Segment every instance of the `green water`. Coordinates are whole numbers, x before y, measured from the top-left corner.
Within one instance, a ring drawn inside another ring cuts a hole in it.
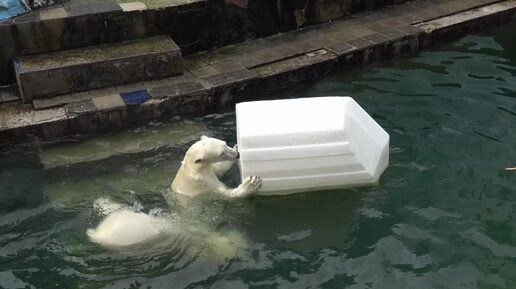
[[[168,187],[191,140],[174,132],[190,129],[195,133],[204,132],[235,143],[235,118],[233,112],[205,117],[194,123],[168,125],[153,123],[128,134],[89,141],[92,147],[107,147],[109,153],[96,155],[88,143],[65,148],[66,153],[74,156],[57,156],[55,147],[21,147],[2,153],[0,159],[0,288],[382,288],[516,288],[516,174],[503,168],[516,166],[516,43],[514,39],[515,23],[482,34],[469,36],[449,45],[331,76],[313,85],[301,86],[273,97],[285,97],[327,95],[351,95],[385,128],[391,137],[390,165],[376,187],[299,194],[281,197],[265,197],[230,203],[218,201],[197,204],[187,214],[179,214],[177,204],[167,199]],[[106,250],[89,241],[84,231],[95,226],[102,219],[93,209],[93,200],[104,196],[146,212],[165,213],[179,223],[186,222],[202,229],[223,233],[231,230],[245,237],[247,245],[228,259],[215,256],[212,245],[198,238],[174,238],[163,245],[123,252]],[[225,182],[235,184],[239,178],[234,170]]]

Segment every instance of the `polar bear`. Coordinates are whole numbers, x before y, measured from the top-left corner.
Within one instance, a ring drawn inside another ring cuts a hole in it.
[[[140,244],[151,242],[167,235],[172,235],[173,231],[173,227],[169,225],[165,219],[139,212],[135,212],[128,209],[121,209],[107,215],[107,217],[94,229],[88,229],[87,234],[93,242],[97,243],[109,248],[116,248],[129,247]]]
[[[199,230],[181,227],[176,223],[171,223],[169,219],[133,211],[128,207],[100,197],[94,202],[94,207],[107,217],[94,229],[88,229],[87,234],[92,241],[109,248],[121,248],[144,244],[163,238],[183,234],[185,230],[193,232],[193,235],[203,235],[218,253],[223,252],[222,256],[230,255],[228,248],[242,247],[246,240],[236,231],[226,236],[207,229]],[[182,164],[171,185],[172,190],[179,194],[191,197],[207,193],[217,193],[227,197],[247,197],[258,191],[261,185],[261,177],[249,177],[241,184],[237,188],[231,189],[219,180],[234,164],[239,155],[237,151],[227,146],[224,141],[213,138],[202,136],[200,140],[193,144],[186,153]],[[206,232],[202,234],[195,233],[200,231]]]
[[[206,251],[208,259],[212,261],[226,260],[241,255],[247,247],[247,238],[238,231],[233,229],[220,231],[202,222],[193,222],[186,220],[179,221],[175,214],[148,214],[134,210],[134,207],[114,202],[107,198],[98,198],[93,205],[94,209],[105,218],[94,228],[90,228],[86,232],[91,241],[101,245],[106,248],[122,252],[142,252],[141,250],[164,248],[175,248],[175,240],[184,240],[198,250]]]
[[[180,194],[190,196],[195,196],[207,193],[217,193],[227,197],[246,197],[252,195],[260,189],[261,185],[261,178],[256,176],[248,177],[236,188],[228,188],[224,183],[219,180],[232,166],[239,156],[239,153],[234,149],[227,146],[226,142],[218,139],[202,136],[200,140],[193,144],[187,151],[180,167],[171,185],[173,191]]]

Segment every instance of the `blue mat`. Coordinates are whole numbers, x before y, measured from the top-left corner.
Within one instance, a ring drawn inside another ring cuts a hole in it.
[[[27,12],[27,10],[23,4],[18,0],[0,0],[0,21],[8,19],[23,13]]]
[[[142,103],[151,98],[151,97],[147,90],[139,90],[135,91],[122,93],[119,94],[127,105],[133,105]]]

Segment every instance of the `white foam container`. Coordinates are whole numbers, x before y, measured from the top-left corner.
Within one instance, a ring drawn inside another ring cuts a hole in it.
[[[389,161],[389,136],[371,116],[350,97],[318,97],[310,98],[245,102],[236,104],[237,141],[240,157],[239,163],[242,180],[250,176],[261,176],[262,186],[258,194],[263,195],[287,194],[296,192],[377,184]]]

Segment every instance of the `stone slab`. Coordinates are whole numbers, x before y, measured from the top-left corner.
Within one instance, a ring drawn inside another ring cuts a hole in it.
[[[34,124],[38,124],[50,122],[59,120],[63,120],[66,119],[66,113],[65,109],[61,107],[62,108],[54,108],[42,110],[38,110],[34,112],[32,123]]]
[[[142,2],[130,2],[126,3],[121,3],[119,4],[121,8],[124,12],[133,11],[140,11],[147,10],[147,6]]]
[[[179,91],[177,87],[174,85],[164,85],[160,86],[154,87],[149,90],[149,94],[150,94],[152,98],[156,99],[169,98],[179,95]]]
[[[120,109],[125,107],[125,103],[121,96],[118,94],[114,94],[110,95],[93,98],[92,100],[95,106],[99,111]]]
[[[52,19],[65,18],[69,16],[68,14],[62,5],[55,5],[58,7],[51,7],[38,10],[41,20],[47,20]]]
[[[115,1],[111,0],[98,0],[92,4],[94,8],[96,13],[104,13],[109,12],[122,11],[122,9],[120,5]]]
[[[26,13],[21,15],[14,18],[13,19],[14,24],[18,24],[30,22],[35,22],[40,20],[40,16],[39,15],[36,11],[31,11],[33,12]]]
[[[20,97],[16,94],[16,90],[14,86],[3,86],[5,87],[0,87],[0,103],[3,102],[7,102],[16,101],[20,99]]]
[[[65,107],[66,112],[68,116],[72,116],[77,115],[92,113],[96,112],[96,107],[92,100],[87,100],[83,101],[67,104]]]
[[[325,46],[325,48],[334,53],[340,56],[341,55],[347,54],[357,50],[358,49],[350,44],[342,42],[336,42],[338,43],[333,43]]]
[[[189,94],[203,90],[205,90],[205,87],[201,84],[197,82],[189,81],[185,82],[183,82],[176,84],[176,87],[181,95]]]
[[[26,102],[34,99],[87,90],[152,79],[161,78],[173,75],[181,74],[183,70],[181,52],[177,45],[167,36],[155,37],[124,42],[36,55],[19,57],[14,60],[16,78],[22,99]]]
[[[420,29],[426,33],[431,33],[437,30],[447,29],[451,27],[489,15],[500,13],[507,11],[512,10],[516,8],[516,0],[511,0],[509,1],[505,1],[487,6],[481,7],[471,10],[454,15],[444,17],[430,21],[421,23],[417,25],[417,29]]]
[[[96,12],[93,6],[88,3],[83,5],[71,5],[67,3],[74,3],[72,2],[67,2],[63,5],[66,11],[70,17],[74,17],[79,16],[93,14]]]

